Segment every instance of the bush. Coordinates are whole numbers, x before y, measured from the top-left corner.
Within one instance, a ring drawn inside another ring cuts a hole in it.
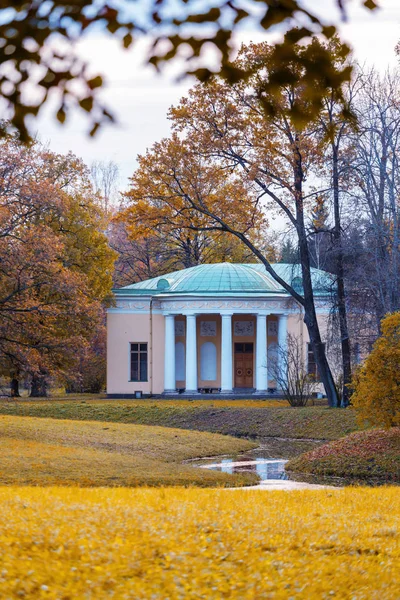
[[[309,375],[304,363],[303,344],[294,336],[289,333],[285,347],[278,346],[276,356],[270,356],[270,366],[271,372],[279,390],[287,401],[292,407],[302,407],[306,406],[309,400],[318,387],[318,381],[313,377]]]
[[[354,391],[351,400],[359,415],[361,421],[366,421],[373,425],[388,427],[400,425],[400,312],[396,312],[385,317],[382,322],[382,335],[375,343],[372,351],[355,377],[354,384]]]

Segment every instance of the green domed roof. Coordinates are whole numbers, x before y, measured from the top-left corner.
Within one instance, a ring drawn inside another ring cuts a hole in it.
[[[262,264],[256,263],[250,264],[217,263],[213,264],[205,264],[177,271],[158,277],[143,281],[115,290],[116,295],[141,295],[148,294],[152,295],[167,294],[201,294],[214,295],[233,294],[237,295],[260,294],[288,294],[285,290],[275,281]],[[296,287],[301,286],[301,270],[299,265],[274,264],[273,267],[280,277],[289,283],[296,279]],[[326,291],[329,274],[312,268],[313,281],[322,283],[317,288],[325,287]]]

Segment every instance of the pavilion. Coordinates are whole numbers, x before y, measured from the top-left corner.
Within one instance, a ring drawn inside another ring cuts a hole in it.
[[[244,264],[218,263],[195,266],[114,290],[116,305],[108,310],[107,319],[108,339],[107,392],[110,397],[134,397],[184,394],[190,396],[208,392],[227,396],[249,394],[261,396],[279,392],[271,367],[285,351],[288,333],[300,340],[304,350],[304,359],[309,373],[316,375],[316,367],[303,319],[303,308],[268,273],[262,264]],[[317,316],[324,332],[331,304],[330,293],[331,282],[327,273],[312,268],[313,283],[317,298]],[[300,265],[274,264],[274,268],[281,278],[288,282],[301,293],[302,285]]]

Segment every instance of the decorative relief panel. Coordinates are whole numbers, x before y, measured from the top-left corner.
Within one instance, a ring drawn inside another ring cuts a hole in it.
[[[252,321],[234,321],[234,335],[237,336],[253,336],[254,334],[254,322]]]
[[[175,300],[171,301],[165,300],[161,302],[161,308],[164,310],[196,310],[200,313],[202,309],[205,310],[210,311],[214,309],[221,310],[258,310],[279,309],[288,310],[288,300],[285,298],[281,300]]]
[[[178,336],[184,336],[185,334],[185,325],[184,321],[181,321],[175,320],[175,335]]]
[[[117,308],[135,310],[149,310],[149,302],[141,301],[135,301],[117,300],[116,305]]]
[[[216,321],[201,321],[200,324],[200,336],[204,337],[209,336],[216,336],[217,332],[217,326]]]
[[[275,336],[279,335],[278,334],[278,325],[277,321],[268,321],[268,335]]]

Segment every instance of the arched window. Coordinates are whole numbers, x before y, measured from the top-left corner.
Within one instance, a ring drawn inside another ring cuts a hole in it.
[[[175,345],[175,375],[176,381],[185,381],[185,350],[183,342],[177,342]]]
[[[216,381],[217,377],[217,352],[215,344],[211,342],[206,342],[202,344],[200,351],[200,362],[201,364],[200,373],[201,380],[206,381]]]

